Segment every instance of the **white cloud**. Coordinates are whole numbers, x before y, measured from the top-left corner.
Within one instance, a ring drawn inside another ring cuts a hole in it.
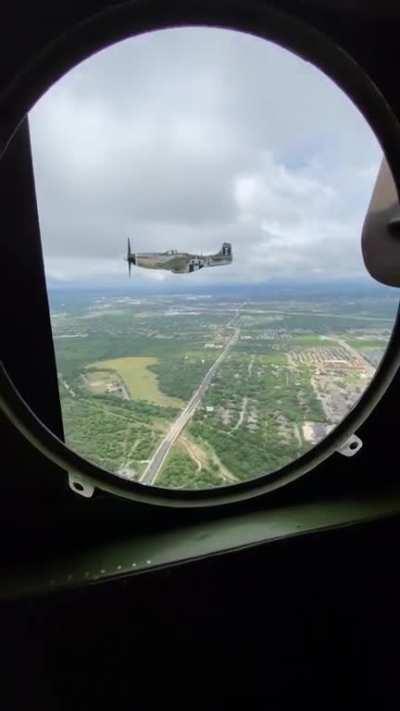
[[[351,275],[363,273],[360,246],[361,227],[380,160],[380,149],[364,119],[333,83],[313,67],[280,48],[253,37],[227,31],[195,28],[157,32],[121,43],[85,61],[51,89],[30,114],[35,174],[47,272],[55,279],[124,281],[126,270],[123,260],[127,235],[133,236],[136,250],[174,248],[197,252],[215,251],[223,240],[233,242],[235,261],[231,267],[193,275],[197,282],[263,280],[272,276]],[[169,275],[140,273],[138,280],[169,279]]]

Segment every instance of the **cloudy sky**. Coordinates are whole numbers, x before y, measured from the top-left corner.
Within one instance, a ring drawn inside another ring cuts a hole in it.
[[[233,242],[234,265],[184,276],[135,269],[136,284],[152,280],[194,280],[198,283],[265,281],[273,277],[298,278],[354,277],[366,273],[361,260],[360,232],[382,153],[368,125],[353,105],[333,83],[312,66],[276,46],[236,32],[189,27],[152,33],[120,43],[90,58],[67,75],[40,100],[30,114],[34,167],[47,275],[52,282],[127,283],[126,240],[129,235],[136,251],[182,250],[196,252],[217,251],[223,241]]]

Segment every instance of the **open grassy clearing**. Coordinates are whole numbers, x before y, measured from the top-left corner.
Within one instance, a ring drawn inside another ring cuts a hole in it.
[[[385,350],[389,339],[387,338],[374,339],[372,338],[369,339],[360,337],[361,338],[352,338],[346,337],[345,340],[349,345],[357,350],[376,349],[380,349]]]
[[[90,367],[102,370],[107,369],[114,370],[122,379],[126,385],[133,400],[144,400],[160,406],[171,407],[180,407],[184,404],[182,400],[166,395],[160,391],[158,383],[157,375],[148,368],[159,363],[159,359],[155,357],[124,357],[92,363]]]
[[[317,335],[313,334],[311,335],[301,335],[303,336],[296,335],[292,338],[291,342],[293,345],[307,347],[311,347],[315,346],[318,347],[328,344],[328,345],[335,341],[335,336]]]
[[[115,392],[121,386],[121,382],[120,378],[115,371],[108,370],[106,371],[96,370],[94,371],[86,371],[82,376],[85,384],[89,391],[95,395],[103,395],[111,392]]]

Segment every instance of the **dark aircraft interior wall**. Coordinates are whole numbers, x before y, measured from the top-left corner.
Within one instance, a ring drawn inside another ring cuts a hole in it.
[[[196,708],[308,708],[311,704],[326,709],[393,708],[398,701],[399,577],[397,561],[398,520],[286,542],[95,587],[7,606],[3,610],[2,639],[2,704],[5,709],[77,710],[129,704],[131,708],[175,707]]]
[[[144,709],[159,694],[162,708],[183,701],[187,707],[211,708],[223,697],[225,709],[233,707],[233,697],[253,699],[257,708],[281,708],[286,702],[297,708],[316,700],[321,708],[361,708],[371,701],[383,709],[398,705],[399,580],[397,547],[400,531],[398,517],[387,521],[294,539],[73,592],[4,604],[1,611],[2,662],[1,706],[5,709],[87,709],[123,701]],[[40,245],[31,178],[28,133],[23,124],[0,167],[2,271],[0,291],[3,354],[29,403],[55,431],[62,432]],[[62,478],[5,420],[1,420],[0,500],[3,561],[19,559],[21,566],[28,564],[34,551],[44,557],[51,546],[56,551],[73,538],[77,547],[84,536],[113,536],[113,525],[139,526],[145,518],[130,505],[119,506],[107,500],[98,504],[96,516],[86,502],[69,494]],[[383,2],[364,2],[283,1],[273,4],[297,13],[336,39],[362,63],[400,117],[400,91],[396,73],[400,14]],[[34,52],[75,23],[108,6],[104,0],[72,0],[56,3],[15,1],[2,6],[0,54],[0,91]],[[360,460],[366,484],[379,476],[394,481],[398,474],[398,410],[400,383],[398,378],[363,429],[363,437],[382,438],[382,444]],[[307,483],[294,490],[292,503],[302,490],[310,494],[316,480],[312,475]],[[34,365],[36,378],[23,381],[27,357]],[[35,320],[26,319],[26,300],[33,301]],[[6,258],[15,268],[8,271]]]

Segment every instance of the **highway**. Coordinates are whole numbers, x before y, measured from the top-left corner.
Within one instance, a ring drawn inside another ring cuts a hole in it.
[[[160,472],[162,466],[171,449],[190,420],[199,406],[204,395],[217,370],[231,348],[238,340],[240,332],[239,328],[232,326],[239,316],[240,310],[239,308],[236,315],[226,326],[234,328],[234,333],[219,356],[207,372],[200,384],[185,407],[171,426],[167,434],[158,447],[138,481],[143,484],[150,485],[154,484]]]

